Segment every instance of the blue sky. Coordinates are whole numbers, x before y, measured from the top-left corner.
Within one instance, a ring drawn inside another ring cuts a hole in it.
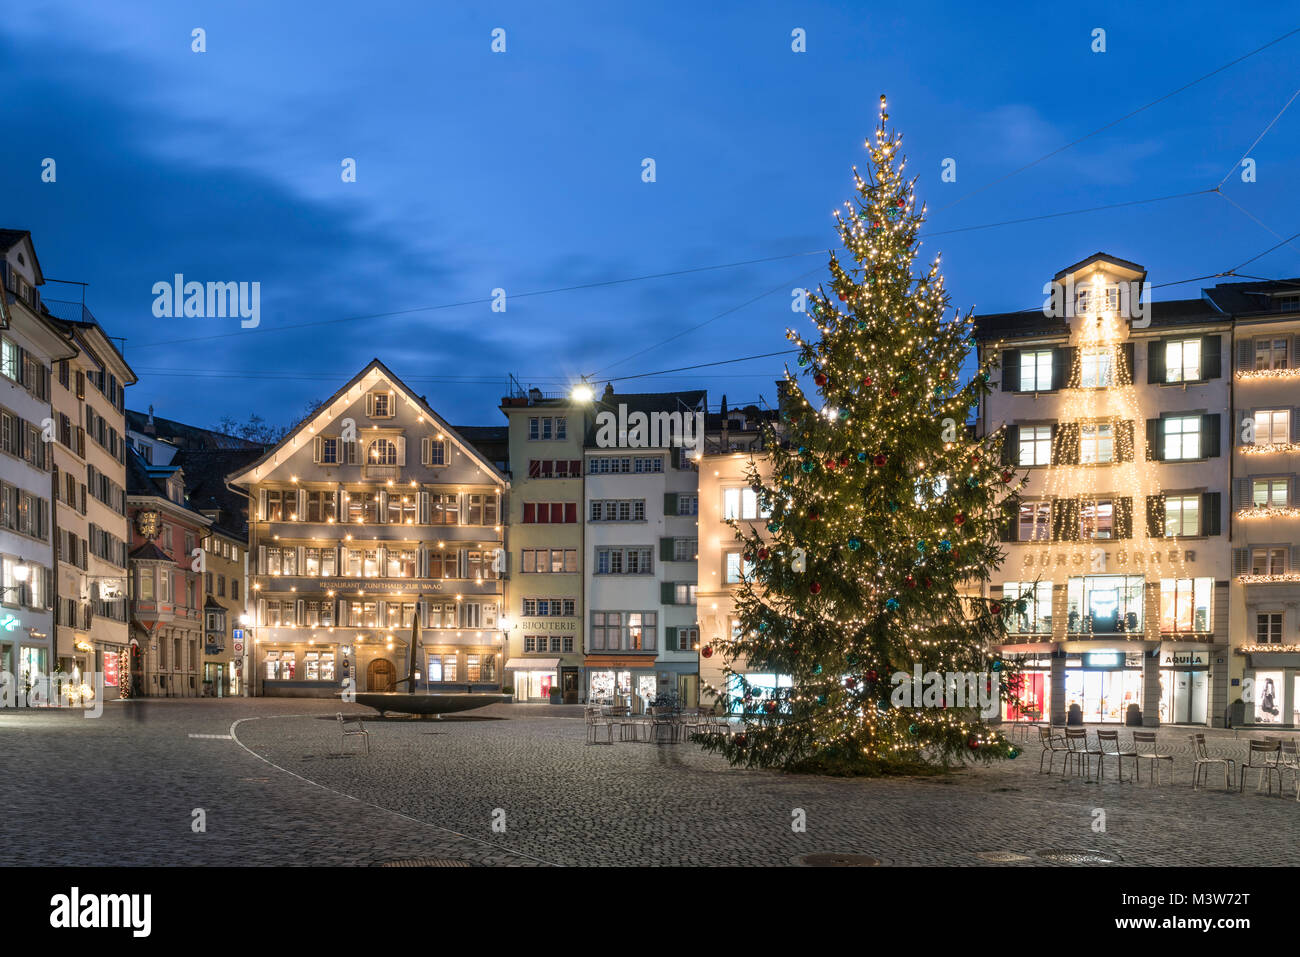
[[[870,3],[526,3],[142,2],[37,2],[11,6],[0,26],[0,65],[7,90],[0,172],[5,188],[0,226],[32,229],[46,276],[88,282],[86,301],[141,375],[127,404],[200,425],[257,412],[273,422],[290,421],[378,355],[454,422],[494,424],[508,374],[551,391],[578,374],[630,375],[785,349],[791,287],[820,282],[835,236],[829,213],[847,197],[883,92],[931,213],[923,258],[939,250],[953,304],[989,312],[1036,306],[1051,274],[1099,249],[1146,265],[1156,285],[1225,270],[1278,243],[1296,221],[1300,104],[1289,109],[1253,151],[1258,182],[1243,183],[1233,167],[1299,86],[1300,33],[1021,173],[970,196],[974,190],[1299,26],[1286,7],[1100,3],[1086,10],[937,3],[880,10]],[[188,279],[261,282],[261,327],[242,331],[236,319],[154,318],[152,286],[178,272]],[[770,359],[614,384],[621,391],[707,387],[712,405],[772,398],[781,360]],[[820,250],[818,255],[509,300],[503,315],[484,302],[497,286],[515,294]],[[1215,194],[945,235],[945,230],[1212,188],[1232,169],[1223,191],[1263,225]],[[1260,277],[1300,276],[1300,253],[1286,245],[1245,270]],[[1196,283],[1159,290],[1158,299],[1197,295]],[[957,182],[939,181],[943,158],[957,160]],[[506,53],[490,52],[491,30],[506,29]],[[642,158],[655,158],[657,182],[641,182]],[[795,27],[807,30],[807,53],[790,51]],[[343,158],[357,160],[357,182],[341,182]],[[75,288],[48,283],[46,298],[76,297]],[[57,181],[41,182],[43,158],[57,160]],[[207,52],[191,52],[193,28],[205,29]],[[1106,53],[1090,51],[1095,27],[1106,29]],[[723,317],[663,345],[663,340],[726,312]]]

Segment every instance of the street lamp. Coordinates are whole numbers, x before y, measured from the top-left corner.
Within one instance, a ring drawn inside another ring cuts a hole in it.
[[[30,575],[30,569],[26,564],[19,563],[12,566],[11,573],[13,578],[17,584],[0,586],[0,596],[4,595],[8,592],[21,590],[24,585],[28,580]]]

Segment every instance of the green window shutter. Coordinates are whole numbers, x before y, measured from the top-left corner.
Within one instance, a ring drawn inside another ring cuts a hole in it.
[[[675,627],[665,627],[665,650],[672,651],[677,650],[678,641],[677,640],[677,633],[678,629]]]
[[[675,604],[675,583],[671,582],[661,582],[661,603],[668,605]]]
[[[678,497],[677,493],[665,493],[664,498],[664,512],[665,516],[678,515]]]
[[[660,538],[660,554],[659,556],[661,561],[672,561],[674,558],[674,539],[670,538]]]
[[[1163,340],[1153,339],[1148,341],[1148,384],[1164,384],[1166,377],[1166,357],[1165,344]]]

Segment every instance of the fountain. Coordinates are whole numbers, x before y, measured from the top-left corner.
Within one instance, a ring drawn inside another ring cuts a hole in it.
[[[509,694],[486,692],[418,692],[417,687],[417,669],[419,658],[419,620],[417,615],[413,623],[409,650],[407,676],[397,681],[398,685],[407,683],[408,691],[357,692],[351,696],[355,702],[377,710],[381,717],[390,712],[399,714],[436,715],[472,710],[496,703],[507,703],[512,699]]]

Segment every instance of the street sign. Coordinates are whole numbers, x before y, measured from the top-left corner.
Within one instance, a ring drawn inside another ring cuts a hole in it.
[[[240,655],[243,653],[243,641],[235,641],[233,645],[233,650],[235,654]]]
[[[244,635],[244,631],[241,629],[233,629],[233,638],[235,641],[239,641],[243,639]]]

